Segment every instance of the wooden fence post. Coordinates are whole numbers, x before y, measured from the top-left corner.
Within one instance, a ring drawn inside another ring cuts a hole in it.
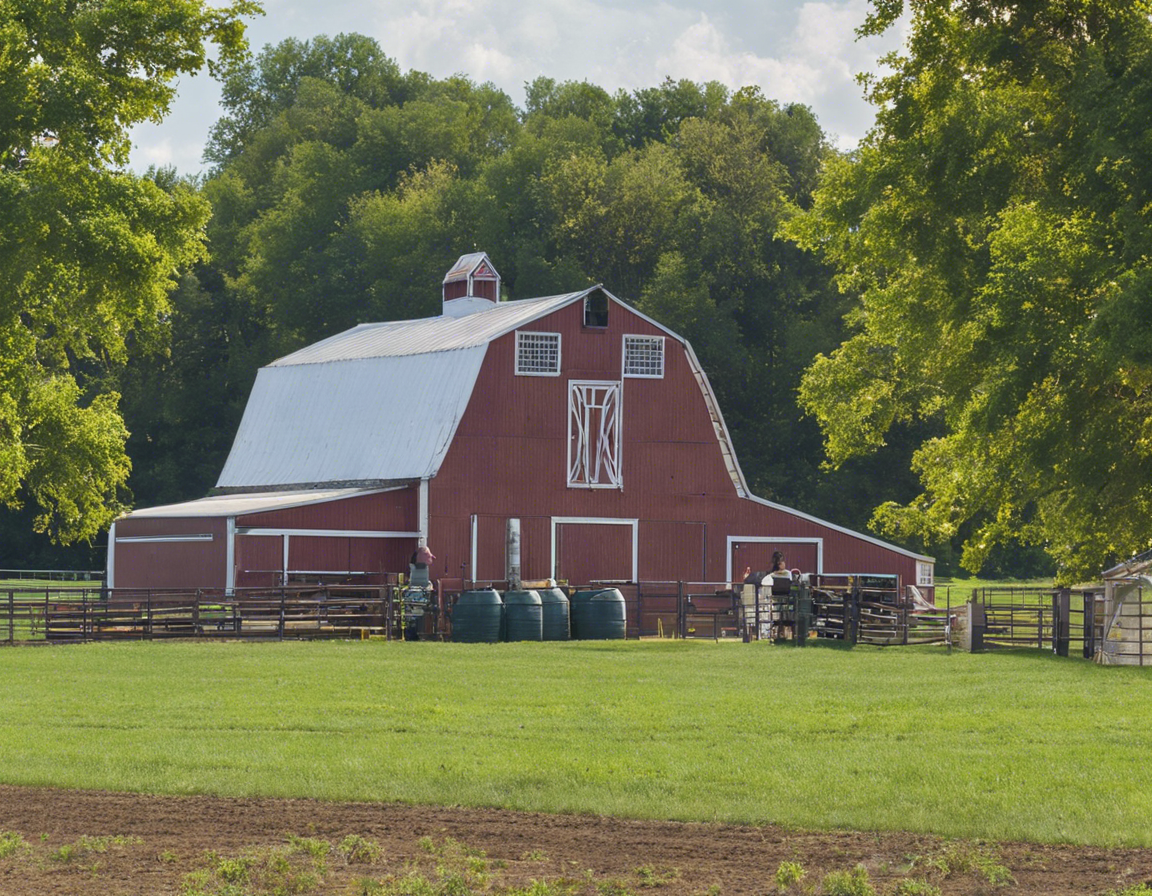
[[[1070,631],[1070,602],[1071,594],[1070,589],[1064,588],[1053,594],[1053,652],[1058,656],[1067,657],[1069,653]]]
[[[1095,620],[1096,598],[1095,592],[1088,591],[1083,593],[1083,657],[1090,660],[1095,658]]]
[[[10,589],[8,594],[9,602],[9,641],[14,643],[14,592]]]
[[[687,638],[687,613],[684,604],[684,585],[683,581],[678,581],[677,602],[677,630],[681,639]]]

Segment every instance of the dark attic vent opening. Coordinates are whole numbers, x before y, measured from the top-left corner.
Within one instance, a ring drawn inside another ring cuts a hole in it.
[[[603,290],[598,289],[586,295],[584,306],[584,327],[606,328],[608,324],[609,301],[608,296]]]

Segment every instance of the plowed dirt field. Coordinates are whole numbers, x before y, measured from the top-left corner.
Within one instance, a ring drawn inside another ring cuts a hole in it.
[[[0,859],[0,895],[85,894],[148,896],[182,893],[200,871],[200,893],[220,884],[202,876],[223,858],[277,854],[293,837],[330,843],[334,847],[312,877],[313,893],[331,894],[384,892],[380,885],[417,873],[434,881],[453,860],[484,871],[477,886],[494,893],[540,880],[564,884],[574,896],[622,896],[623,892],[669,896],[751,896],[777,892],[776,872],[782,862],[797,862],[806,874],[789,892],[822,892],[824,876],[863,865],[877,893],[895,893],[902,880],[922,880],[946,894],[1007,893],[1102,894],[1152,880],[1152,850],[1091,848],[1017,843],[971,844],[906,833],[817,832],[761,827],[624,820],[608,817],[545,815],[504,811],[383,804],[342,804],[304,800],[173,797],[0,786],[0,831],[18,834],[24,840]],[[380,845],[378,857],[353,861],[336,847],[352,834]]]

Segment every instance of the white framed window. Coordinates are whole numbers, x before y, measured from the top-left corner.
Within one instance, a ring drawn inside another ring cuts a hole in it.
[[[617,382],[585,381],[570,381],[569,389],[568,486],[588,488],[622,488],[620,461],[621,412],[621,384]]]
[[[664,337],[656,336],[624,335],[623,376],[638,378],[664,378]]]
[[[934,584],[934,564],[923,562],[917,561],[917,587],[932,587]]]
[[[516,331],[516,374],[531,376],[558,376],[560,372],[561,333]]]

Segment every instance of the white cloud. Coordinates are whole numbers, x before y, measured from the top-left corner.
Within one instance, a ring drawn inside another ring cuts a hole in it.
[[[812,106],[832,138],[844,148],[853,147],[871,124],[872,115],[855,80],[856,73],[875,68],[876,58],[896,43],[893,38],[856,41],[854,30],[863,22],[868,10],[865,0],[847,0],[843,2],[806,2],[798,8],[794,28],[767,54],[738,47],[756,35],[746,35],[739,41],[735,33],[725,33],[705,14],[678,35],[667,53],[656,58],[657,71],[698,80],[716,80],[733,89],[749,85],[759,85],[766,96],[784,103],[797,102]]]
[[[612,91],[657,85],[665,76],[703,81],[717,80],[734,89],[753,83],[774,100],[809,104],[842,147],[853,146],[871,124],[872,114],[853,79],[856,72],[873,69],[879,54],[898,45],[901,28],[892,37],[856,42],[854,32],[867,15],[868,0],[776,0],[769,4],[747,0],[724,0],[706,7],[681,0],[538,0],[528,7],[520,0],[376,0],[369,6],[357,0],[264,0],[269,14],[250,23],[250,41],[256,50],[290,36],[305,40],[322,33],[359,32],[374,36],[403,69],[416,68],[441,78],[461,71],[477,81],[491,80],[521,104],[524,84],[541,75],[561,80],[586,80]],[[133,167],[141,168],[167,153],[181,171],[196,171],[209,128],[218,116],[218,87],[204,76],[192,80],[164,125],[137,128]]]

